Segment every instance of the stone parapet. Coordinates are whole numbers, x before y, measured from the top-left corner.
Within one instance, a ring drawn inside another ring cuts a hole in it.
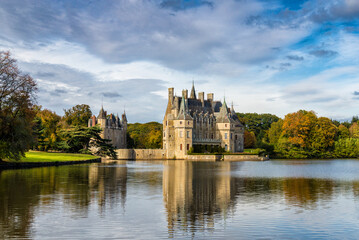
[[[166,150],[160,149],[117,149],[116,151],[118,159],[119,160],[165,160],[167,159],[166,154]]]

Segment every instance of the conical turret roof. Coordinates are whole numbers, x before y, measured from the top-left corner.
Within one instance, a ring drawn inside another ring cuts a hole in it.
[[[226,103],[225,99],[224,97],[224,101],[220,109],[220,110],[219,114],[217,118],[217,122],[223,122],[221,123],[227,122],[225,123],[230,122],[230,115],[228,111],[228,107]]]
[[[181,104],[178,116],[178,119],[185,120],[189,119],[188,120],[192,119],[192,117],[190,115],[188,111],[188,102],[186,102],[186,100],[183,94],[182,96]]]
[[[106,119],[106,114],[103,108],[103,106],[102,106],[98,116],[97,118],[100,119]]]
[[[196,99],[196,94],[194,85],[194,81],[193,80],[192,87],[190,95],[190,99]]]

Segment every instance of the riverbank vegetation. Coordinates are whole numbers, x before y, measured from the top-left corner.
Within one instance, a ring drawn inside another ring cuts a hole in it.
[[[271,123],[269,128],[265,129],[268,125],[259,125],[264,130],[264,134],[260,131],[259,136],[256,136],[254,146],[265,148],[268,153],[273,157],[282,158],[336,158],[359,157],[359,131],[358,118],[354,116],[351,122],[340,122],[324,117],[318,117],[314,111],[299,110],[297,112],[288,114],[282,119],[277,119]],[[253,130],[245,124],[247,131]],[[263,122],[267,121],[268,118],[264,118]]]

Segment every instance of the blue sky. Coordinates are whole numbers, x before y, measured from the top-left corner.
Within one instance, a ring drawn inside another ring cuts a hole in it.
[[[39,82],[38,103],[62,115],[64,108],[69,108],[77,104],[89,104],[96,116],[103,100],[104,107],[110,112],[122,113],[125,107],[129,122],[161,121],[167,104],[167,88],[174,87],[177,94],[183,89],[190,89],[194,79],[197,91],[214,92],[216,99],[222,100],[225,94],[227,102],[232,102],[237,112],[273,113],[283,118],[285,114],[301,109],[314,110],[319,115],[341,120],[350,118],[359,112],[359,0],[313,0],[309,1],[269,0],[139,0],[104,1],[3,0],[0,4],[0,50],[10,50],[23,71],[30,73]]]

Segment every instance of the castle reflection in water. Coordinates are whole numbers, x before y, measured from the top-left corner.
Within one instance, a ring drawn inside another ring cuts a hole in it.
[[[0,231],[5,238],[20,237],[31,237],[33,224],[40,209],[55,208],[57,204],[65,205],[64,209],[72,209],[74,216],[88,217],[92,211],[91,206],[95,205],[99,215],[105,218],[109,211],[120,208],[125,212],[128,204],[138,197],[137,192],[144,190],[156,196],[161,192],[169,236],[178,231],[190,232],[201,231],[210,231],[214,229],[216,224],[233,215],[242,215],[240,208],[254,206],[268,200],[282,204],[307,209],[316,208],[319,201],[325,201],[331,199],[335,195],[352,194],[355,198],[359,198],[359,181],[338,181],[331,179],[301,178],[270,178],[244,177],[240,175],[242,163],[217,162],[164,161],[156,163],[117,162],[110,164],[95,164],[84,166],[69,166],[0,171]]]

